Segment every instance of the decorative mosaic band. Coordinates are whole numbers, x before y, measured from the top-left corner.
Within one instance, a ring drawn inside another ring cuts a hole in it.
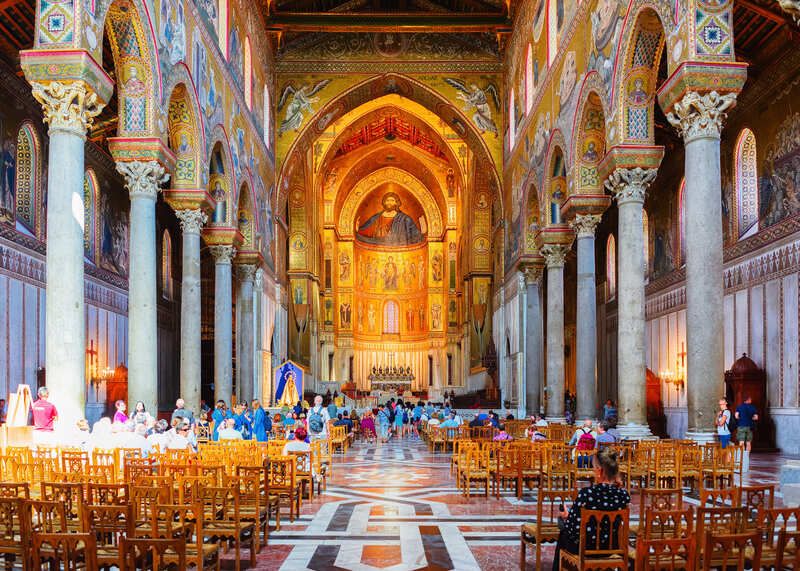
[[[608,151],[598,168],[598,175],[600,180],[604,180],[615,170],[619,168],[627,168],[658,169],[664,154],[664,146],[637,145],[617,145]]]
[[[605,194],[598,194],[576,194],[570,195],[561,207],[560,211],[563,219],[569,219],[577,215],[583,215],[602,214],[608,207],[611,203],[611,197]]]
[[[537,246],[540,250],[544,245],[571,245],[575,236],[573,230],[566,224],[556,224],[541,229],[537,234],[535,239]]]
[[[681,100],[688,91],[695,91],[701,94],[715,91],[721,94],[740,92],[747,78],[747,64],[739,62],[683,62],[657,92],[660,105],[666,114],[671,110],[676,101]]]
[[[243,242],[243,237],[241,233],[238,229],[230,227],[226,227],[207,226],[202,230],[202,235],[207,245],[212,246],[221,245],[219,246],[230,245],[240,247]]]
[[[264,260],[262,255],[260,252],[252,250],[237,250],[237,254],[234,263],[238,265],[253,265],[257,267],[262,267]]]
[[[113,93],[114,81],[102,68],[86,50],[26,50],[20,52],[20,62],[26,78],[29,83],[41,83],[46,84],[54,81],[65,82],[82,82],[88,90],[94,92],[105,104],[109,101]]]
[[[176,157],[163,140],[159,138],[132,138],[117,137],[108,139],[109,149],[114,160],[118,162],[127,162],[136,161],[143,162],[156,161],[161,165],[169,172],[173,172],[176,164]]]
[[[190,209],[199,209],[211,214],[215,206],[215,201],[206,189],[198,188],[169,188],[162,191],[165,201],[176,211]]]

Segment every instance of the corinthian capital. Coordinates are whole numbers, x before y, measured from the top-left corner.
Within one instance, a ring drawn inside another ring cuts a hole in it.
[[[619,206],[629,202],[636,202],[643,204],[645,198],[646,190],[655,178],[657,174],[657,169],[645,169],[638,167],[634,168],[619,168],[614,170],[605,181],[605,186],[616,198]]]
[[[542,275],[542,268],[539,264],[538,266],[529,266],[524,268],[523,272],[526,285],[538,285],[541,279]]]
[[[207,221],[207,215],[204,211],[197,209],[185,209],[181,210],[176,210],[176,216],[180,222],[182,230],[185,233],[199,234],[201,228]]]
[[[156,161],[117,161],[116,166],[117,170],[125,177],[126,183],[129,193],[131,199],[139,197],[147,198],[155,200],[160,186],[168,181],[170,175],[166,171],[163,165]]]
[[[236,247],[229,245],[216,245],[208,247],[217,264],[230,264],[236,254]]]
[[[570,249],[570,246],[565,244],[545,244],[540,249],[540,254],[545,258],[547,267],[552,268],[563,267],[564,265],[566,256]]]
[[[688,91],[681,100],[675,102],[673,109],[666,116],[669,122],[682,134],[685,143],[700,138],[715,138],[719,139],[727,109],[736,104],[736,93],[728,93],[721,95],[715,91],[701,95],[693,91]]]
[[[239,281],[250,282],[254,280],[256,272],[256,266],[251,264],[237,264],[235,267],[236,272],[236,276]]]
[[[42,105],[44,114],[44,122],[48,124],[51,132],[58,130],[69,131],[85,138],[87,129],[91,125],[93,118],[100,113],[104,105],[102,101],[94,92],[88,91],[83,83],[78,82],[64,83],[57,81],[51,81],[45,84],[36,82],[32,83],[32,93],[35,99]]]
[[[595,230],[601,219],[601,215],[593,214],[576,214],[573,220],[570,221],[569,224],[575,232],[578,238],[587,237],[593,237],[595,233]]]

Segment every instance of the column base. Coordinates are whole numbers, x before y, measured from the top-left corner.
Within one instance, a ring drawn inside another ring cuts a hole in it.
[[[623,424],[617,425],[617,430],[623,440],[654,440],[658,438],[653,435],[649,428],[649,426],[636,423],[630,423],[622,425]]]
[[[717,441],[717,435],[715,431],[701,430],[687,430],[686,434],[686,438],[694,441],[701,445],[706,444],[713,443]]]
[[[547,416],[545,419],[548,423],[553,423],[566,424],[566,417]]]

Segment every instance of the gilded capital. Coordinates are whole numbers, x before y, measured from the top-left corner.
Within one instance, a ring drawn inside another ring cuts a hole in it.
[[[116,168],[125,178],[130,197],[132,199],[141,197],[155,200],[160,186],[168,181],[170,175],[166,171],[163,165],[156,161],[117,161]]]
[[[230,264],[236,254],[236,248],[231,245],[216,245],[208,247],[217,264]]]
[[[182,231],[185,233],[199,234],[201,227],[207,222],[208,216],[204,211],[197,209],[185,209],[181,210],[177,210],[175,213],[180,222]]]
[[[256,274],[256,266],[251,264],[236,264],[235,267],[236,276],[239,281],[248,282],[253,282]]]
[[[657,173],[657,169],[652,168],[646,169],[639,167],[633,168],[618,168],[613,171],[605,181],[605,187],[617,198],[618,206],[631,202],[644,203],[646,191],[649,186],[656,177]]]
[[[554,268],[563,267],[565,262],[566,257],[572,246],[565,244],[545,244],[540,249],[540,254],[545,258],[547,267],[550,268]]]
[[[32,93],[34,97],[42,106],[44,114],[44,122],[48,124],[51,132],[59,130],[68,131],[85,138],[87,129],[91,126],[93,120],[103,109],[104,103],[94,92],[87,90],[85,84],[81,82],[69,82],[51,81],[46,83],[32,82]]]
[[[574,218],[569,223],[575,232],[578,238],[587,237],[594,237],[596,228],[601,220],[602,216],[598,214],[576,214]]]
[[[719,139],[727,110],[735,105],[737,94],[732,92],[721,95],[715,90],[702,95],[695,91],[689,91],[679,100],[675,102],[671,111],[666,114],[667,119],[679,132],[687,143],[699,138],[715,138]]]

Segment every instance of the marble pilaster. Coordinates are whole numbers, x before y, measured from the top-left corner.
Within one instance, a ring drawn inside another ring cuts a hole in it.
[[[117,169],[125,178],[131,201],[129,251],[129,319],[128,390],[129,410],[139,401],[144,402],[149,410],[158,411],[158,343],[157,320],[157,264],[155,204],[160,185],[168,181],[169,175],[163,165],[157,161],[129,161],[116,163]]]
[[[525,327],[525,347],[526,351],[525,376],[526,409],[528,414],[540,414],[542,384],[543,358],[542,319],[540,289],[542,270],[541,266],[533,266],[525,269],[526,304],[525,309],[526,314]]]
[[[564,289],[563,272],[566,256],[570,249],[570,245],[562,244],[546,244],[540,248],[540,253],[546,259],[547,273],[547,327],[546,372],[547,387],[546,414],[547,419],[554,422],[562,422],[566,419],[564,415],[565,377],[564,338]]]
[[[643,205],[647,188],[657,175],[657,168],[616,168],[605,182],[606,187],[616,198],[618,205],[618,253],[617,258],[618,280],[618,400],[620,433],[629,438],[644,438],[651,434],[647,423],[646,400],[645,319]]]
[[[200,412],[201,389],[201,285],[200,230],[207,220],[207,214],[201,210],[195,209],[176,210],[176,215],[180,222],[183,234],[182,245],[181,325],[180,382],[180,396],[186,401],[186,408],[197,414]]]
[[[253,399],[254,389],[254,320],[253,287],[256,270],[256,266],[248,264],[236,264],[236,276],[238,284],[236,300],[238,309],[237,332],[238,349],[237,358],[237,392],[239,399],[248,403]]]
[[[208,248],[215,260],[214,364],[214,401],[223,400],[230,408],[232,395],[232,287],[231,262],[237,253],[233,245],[216,245]]]
[[[597,369],[597,315],[595,285],[595,230],[601,219],[600,214],[577,214],[570,223],[577,236],[577,295],[576,318],[576,389],[577,401],[576,420],[593,419],[598,418]]]

